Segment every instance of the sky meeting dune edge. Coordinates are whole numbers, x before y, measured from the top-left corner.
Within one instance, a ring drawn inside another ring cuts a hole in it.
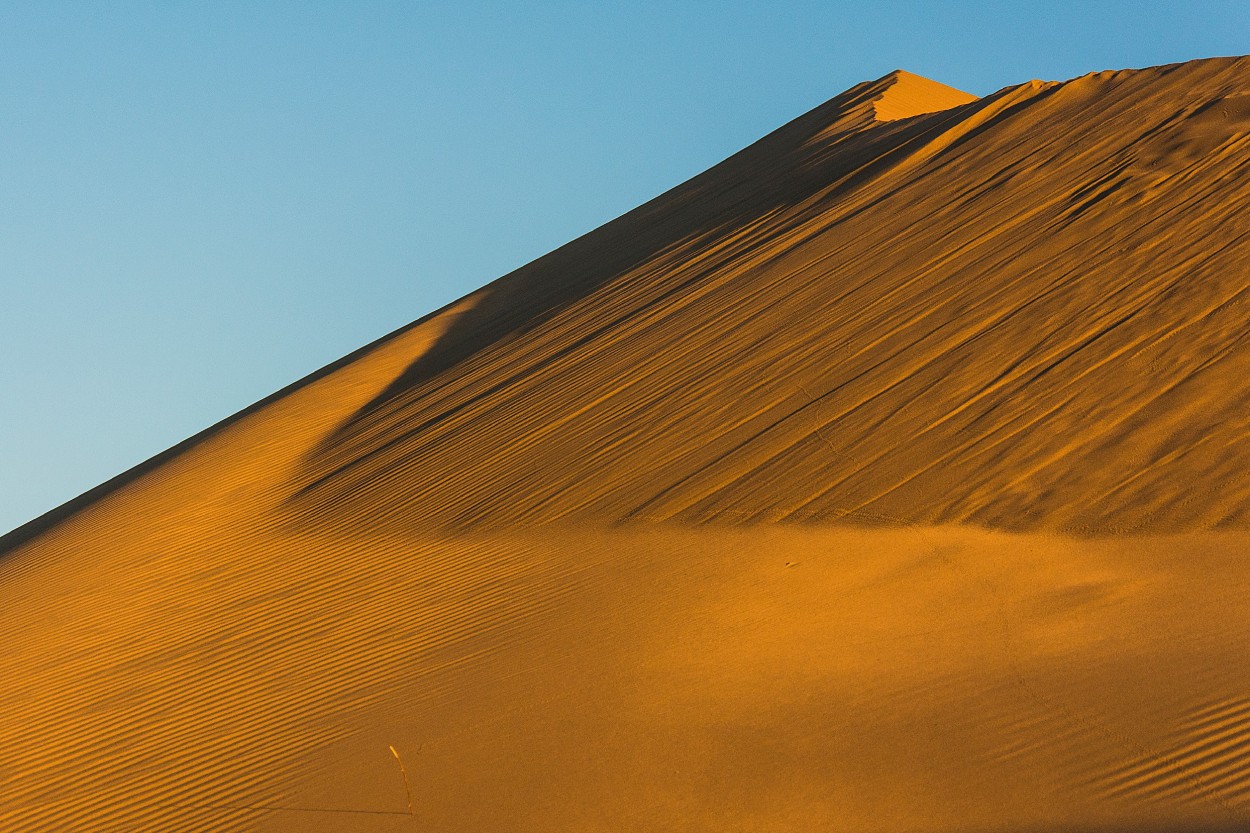
[[[1232,831],[1250,822],[1250,685],[1246,662],[1250,473],[1247,299],[1250,294],[1250,58],[1220,58],[1015,85],[979,98],[901,70],[851,88],[671,191],[355,353],[0,539],[0,621],[9,643],[0,663],[1,825],[14,830],[481,830]]]

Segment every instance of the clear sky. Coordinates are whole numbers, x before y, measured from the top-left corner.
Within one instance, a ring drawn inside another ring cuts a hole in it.
[[[843,89],[900,67],[980,95],[1032,78],[1063,79],[1094,71],[1250,52],[1250,2],[774,2],[311,2],[0,2],[0,532],[13,528],[334,359],[591,229],[680,182]]]

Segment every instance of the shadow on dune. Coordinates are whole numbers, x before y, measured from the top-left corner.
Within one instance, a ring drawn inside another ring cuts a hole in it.
[[[481,397],[451,408],[433,419],[405,425],[400,435],[378,440],[361,438],[373,430],[372,418],[432,390],[453,371],[494,346],[527,333],[613,282],[634,277],[650,268],[662,275],[668,254],[680,265],[709,256],[746,228],[767,222],[782,210],[789,211],[785,224],[795,227],[827,210],[831,202],[896,166],[956,122],[997,99],[997,95],[945,110],[887,122],[872,122],[871,103],[890,85],[893,74],[855,87],[808,112],[689,181],[478,290],[434,345],[323,441],[310,459],[311,476],[296,494],[307,493],[357,465],[376,452],[430,428]],[[502,376],[485,395],[499,391],[526,376],[532,369],[520,367]],[[604,326],[580,339],[574,348],[622,322],[604,314]],[[885,199],[885,195],[856,210],[856,214]],[[683,283],[664,293],[663,298],[686,287]],[[687,283],[695,283],[705,275],[698,271]]]
[[[339,430],[349,431],[354,421],[406,391],[431,381],[499,342],[540,325],[562,309],[620,277],[682,245],[701,240],[705,248],[747,225],[819,192],[826,202],[858,186],[900,161],[936,133],[996,97],[992,97],[948,110],[870,126],[837,117],[870,105],[890,76],[861,84],[808,112],[687,182],[480,289],[476,304],[459,316],[438,341]]]

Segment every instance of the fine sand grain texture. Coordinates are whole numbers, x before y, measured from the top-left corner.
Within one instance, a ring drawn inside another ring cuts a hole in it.
[[[1250,828],[1250,327],[1250,59],[1218,59],[1010,87],[981,100],[903,71],[854,87],[674,190],[319,372],[0,540],[0,829],[20,831],[815,831],[1221,833]]]

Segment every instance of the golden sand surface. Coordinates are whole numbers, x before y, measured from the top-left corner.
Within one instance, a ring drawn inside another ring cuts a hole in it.
[[[1250,560],[1250,211],[1250,59],[1215,59],[1010,87],[981,100],[903,71],[854,87],[674,190],[285,390],[0,540],[0,829],[20,831],[1029,831],[1233,831],[1250,827]]]

